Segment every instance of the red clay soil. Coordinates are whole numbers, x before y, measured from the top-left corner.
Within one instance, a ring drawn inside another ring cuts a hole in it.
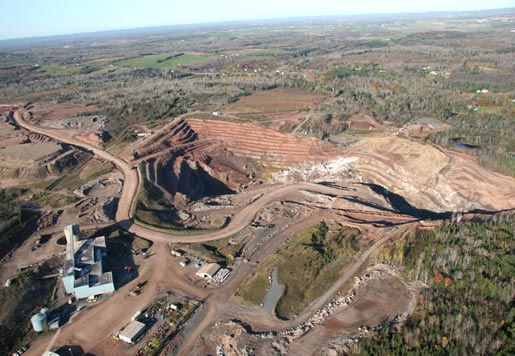
[[[79,113],[90,112],[97,110],[97,108],[93,106],[87,106],[72,104],[35,104],[30,110],[33,114],[34,119],[33,123],[39,124],[46,121],[49,121],[76,117]]]
[[[104,145],[104,141],[102,138],[102,133],[98,131],[96,132],[87,132],[76,136],[80,139],[80,140],[88,143],[96,147],[101,147]]]
[[[241,124],[223,121],[211,120],[187,119],[188,123],[197,134],[200,140],[205,139],[214,139],[220,141],[223,147],[237,156],[248,157],[252,158],[260,162],[266,162],[279,168],[287,167],[293,164],[317,160],[323,160],[337,156],[340,152],[332,145],[310,137],[301,137],[284,134],[252,124],[245,123]]]
[[[192,118],[184,119],[180,118],[172,121],[157,132],[134,147],[134,164],[144,163],[150,182],[165,193],[174,196],[178,192],[188,195],[203,195],[201,191],[184,191],[192,185],[186,182],[191,174],[198,178],[203,177],[205,184],[193,184],[199,187],[212,185],[207,174],[231,189],[236,190],[243,184],[247,184],[253,177],[266,177],[274,171],[287,168],[296,164],[312,161],[322,161],[336,157],[340,152],[331,144],[312,138],[284,134],[252,124]]]
[[[238,117],[252,120],[254,122],[271,129],[279,131],[290,131],[293,127],[298,125],[303,119],[304,117],[308,115],[308,111],[303,111],[299,110],[297,111],[280,112],[266,113],[238,113]]]
[[[379,123],[369,116],[364,114],[361,114],[353,116],[347,120],[350,129],[363,130],[371,130],[380,128],[381,126]]]
[[[321,95],[304,92],[298,89],[288,88],[278,88],[272,90],[262,91],[258,91],[249,96],[241,97],[236,103],[228,105],[225,109],[226,112],[247,113],[256,113],[279,112],[304,110],[313,108],[325,98]]]

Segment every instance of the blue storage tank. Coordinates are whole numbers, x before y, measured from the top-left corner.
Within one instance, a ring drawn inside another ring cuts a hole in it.
[[[37,313],[31,317],[31,321],[34,331],[38,332],[42,332],[44,329],[45,324],[46,320],[46,315],[43,313]]]

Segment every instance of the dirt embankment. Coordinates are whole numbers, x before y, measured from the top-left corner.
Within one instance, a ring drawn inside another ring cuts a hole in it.
[[[245,123],[241,124],[223,121],[212,120],[188,119],[188,123],[198,135],[200,140],[209,138],[220,141],[221,145],[221,149],[225,149],[231,152],[236,156],[250,158],[271,169],[279,169],[288,167],[293,164],[310,161],[321,160],[336,156],[339,152],[334,146],[313,138],[296,136],[284,134],[252,124]]]
[[[166,152],[177,151],[180,147],[186,153],[196,154],[200,159],[207,155],[215,160],[219,157],[230,155],[254,161],[270,169],[286,168],[293,164],[315,160],[325,159],[336,156],[339,152],[334,146],[313,138],[296,136],[284,134],[252,124],[244,123],[242,124],[218,120],[205,120],[193,118],[176,121],[154,135],[138,144],[134,151],[137,162],[161,155]],[[224,160],[219,158],[220,164]]]
[[[444,150],[435,146],[393,136],[391,137],[368,137],[355,144],[336,159],[310,164],[302,164],[277,173],[272,177],[279,182],[318,181],[348,181],[359,182],[370,185],[376,193],[389,201],[393,208],[401,212],[412,213],[422,218],[433,213],[469,212],[476,210],[497,211],[515,209],[515,182],[512,178],[489,171],[477,163],[472,157]]]
[[[23,129],[19,129],[13,120],[8,115],[0,119],[0,178],[2,178],[2,185],[19,184],[21,183],[38,181],[50,177],[55,177],[67,173],[90,157],[87,153],[81,151],[54,141],[43,135],[38,133],[33,133]]]
[[[465,212],[476,210],[498,211],[515,208],[515,183],[513,179],[489,171],[479,165],[471,157],[450,152],[435,146],[393,136],[367,137],[345,150],[329,143],[312,138],[287,135],[252,124],[189,118],[175,121],[136,147],[137,162],[144,162],[155,178],[150,180],[160,189],[173,195],[179,192],[193,198],[197,198],[208,195],[208,191],[221,192],[223,187],[235,191],[254,178],[281,177],[279,181],[350,180],[373,185],[376,193],[383,196],[397,206],[399,211],[414,211],[422,217],[432,212],[440,213]],[[199,177],[193,186],[185,183],[184,178]]]
[[[496,211],[515,208],[515,181],[510,177],[501,175],[487,170],[476,162],[472,157],[450,152],[429,144],[422,144],[404,139],[393,137],[384,138],[369,138],[356,145],[348,154],[358,158],[348,165],[357,177],[364,182],[380,185],[397,195],[416,207],[437,212],[454,211],[460,212],[480,209]]]

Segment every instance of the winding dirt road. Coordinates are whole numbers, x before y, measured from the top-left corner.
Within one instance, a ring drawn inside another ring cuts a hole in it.
[[[136,203],[140,180],[136,167],[106,151],[67,135],[66,133],[33,125],[24,120],[24,111],[18,109],[13,116],[18,125],[30,131],[45,135],[58,141],[84,149],[105,160],[113,163],[121,170],[125,178],[116,214],[116,220],[123,229],[154,242],[196,243],[222,239],[238,233],[252,222],[259,211],[272,202],[283,199],[289,194],[302,190],[339,196],[343,195],[344,190],[312,183],[301,183],[271,188],[261,197],[240,211],[225,228],[217,231],[194,235],[189,234],[183,235],[168,233],[140,225],[132,220],[133,207]]]
[[[84,149],[105,160],[113,163],[121,170],[125,178],[121,195],[116,215],[117,222],[129,221],[132,203],[138,191],[139,181],[137,170],[132,167],[129,163],[107,152],[92,145],[69,136],[65,133],[58,130],[48,129],[33,125],[24,120],[25,111],[19,110],[14,113],[14,119],[18,125],[30,131],[44,135],[64,143]]]
[[[370,258],[378,252],[384,243],[401,234],[417,223],[411,223],[406,226],[394,229],[386,234],[376,241],[362,253],[358,257],[352,264],[342,269],[341,275],[335,283],[323,294],[315,300],[304,310],[293,319],[287,320],[282,320],[258,307],[252,307],[244,305],[236,305],[230,301],[230,297],[234,294],[241,281],[253,270],[260,267],[256,266],[244,265],[239,268],[229,282],[225,285],[223,290],[214,290],[207,300],[208,304],[208,312],[203,320],[181,346],[178,355],[183,356],[188,355],[197,341],[206,329],[220,317],[220,310],[227,316],[252,326],[253,331],[258,332],[280,331],[299,326],[310,318],[315,312],[321,308],[347,283],[363,268],[366,266]]]

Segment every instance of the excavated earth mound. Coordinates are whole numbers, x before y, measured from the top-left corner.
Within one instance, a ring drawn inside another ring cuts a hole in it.
[[[380,128],[381,126],[379,123],[369,116],[364,114],[360,114],[351,117],[346,121],[349,126],[350,129],[363,130],[374,130]]]
[[[62,104],[38,103],[27,107],[32,114],[30,118],[34,124],[40,124],[44,126],[54,121],[58,121],[66,118],[70,118],[86,112],[92,112],[97,110],[97,108],[92,106],[85,106],[73,104]]]

